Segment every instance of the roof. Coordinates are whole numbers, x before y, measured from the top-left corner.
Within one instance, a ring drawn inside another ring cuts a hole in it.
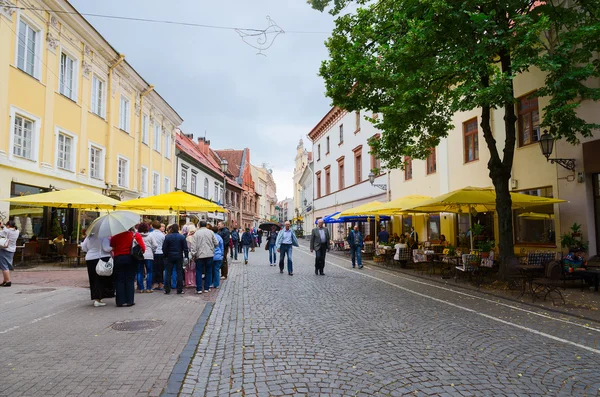
[[[308,137],[313,143],[321,136],[327,132],[332,126],[348,112],[336,106],[331,108],[327,114],[321,119],[313,129],[309,132]]]
[[[176,135],[176,147],[181,151],[185,153],[197,161],[202,165],[222,177],[226,176],[221,170],[219,165],[216,162],[212,156],[207,156],[202,153],[195,142],[189,138],[182,132]],[[227,183],[239,188],[243,188],[233,179],[227,176]]]
[[[230,174],[236,177],[242,177],[241,173],[242,169],[242,163],[244,150],[239,150],[228,149],[224,150],[213,150],[221,159],[225,159],[228,163],[228,169]]]

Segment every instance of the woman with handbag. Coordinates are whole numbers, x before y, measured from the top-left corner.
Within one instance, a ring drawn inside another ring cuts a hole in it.
[[[190,254],[189,262],[184,270],[185,274],[184,281],[184,287],[196,287],[196,269],[195,262],[196,258],[191,253],[196,253],[196,243],[194,237],[194,235],[197,229],[194,224],[188,226],[187,235],[186,240]]]
[[[0,269],[2,270],[3,278],[3,282],[0,286],[3,287],[9,287],[12,285],[10,277],[10,271],[13,266],[13,259],[16,248],[16,242],[19,236],[19,232],[14,221],[8,221],[5,226],[0,229]],[[0,227],[2,226],[0,221]]]
[[[116,301],[117,307],[130,306],[134,306],[135,283],[137,267],[140,251],[143,257],[146,247],[140,234],[131,229],[113,236],[110,240],[110,244],[113,249],[114,270]]]
[[[91,298],[93,301],[93,307],[101,307],[107,305],[102,300],[106,298],[110,298],[114,297],[114,272],[109,276],[100,276],[96,269],[99,261],[108,262],[111,258],[111,253],[112,249],[109,238],[99,238],[93,234],[86,237],[81,246],[81,250],[87,253],[85,257],[90,285]]]

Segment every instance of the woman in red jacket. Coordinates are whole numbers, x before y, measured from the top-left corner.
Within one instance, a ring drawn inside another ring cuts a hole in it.
[[[145,251],[146,247],[140,234],[133,229],[116,235],[111,237],[110,244],[113,249],[114,261],[114,269],[116,304],[119,307],[134,305],[134,296],[135,288],[134,284],[137,270],[137,262],[131,255],[132,246],[134,237],[139,246]]]

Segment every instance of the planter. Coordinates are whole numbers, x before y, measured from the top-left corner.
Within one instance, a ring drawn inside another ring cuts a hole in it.
[[[376,256],[373,258],[374,262],[379,263],[381,263],[385,261],[385,258],[382,256]]]
[[[489,257],[489,252],[482,252],[481,254],[481,258],[485,259]]]

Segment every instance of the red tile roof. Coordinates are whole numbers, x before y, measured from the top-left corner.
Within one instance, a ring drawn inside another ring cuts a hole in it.
[[[222,159],[225,159],[228,163],[228,172],[236,177],[241,177],[242,162],[244,150],[238,150],[228,149],[226,150],[215,150],[216,154]]]

